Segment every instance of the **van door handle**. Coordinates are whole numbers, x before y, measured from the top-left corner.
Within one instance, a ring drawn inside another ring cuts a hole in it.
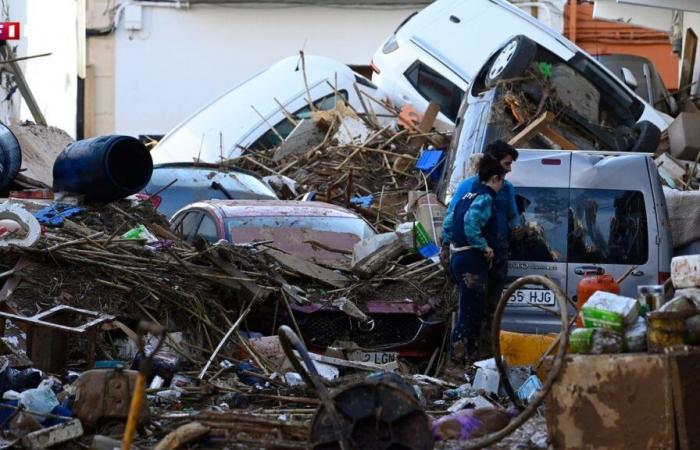
[[[585,266],[576,267],[573,272],[577,275],[581,275],[581,276],[585,275],[586,272],[594,272],[598,275],[601,275],[605,273],[605,272],[604,268],[596,266],[589,265]]]
[[[639,277],[644,275],[644,272],[640,270],[634,270],[629,274],[636,277]]]

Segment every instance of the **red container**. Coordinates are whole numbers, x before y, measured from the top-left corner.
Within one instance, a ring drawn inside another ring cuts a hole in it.
[[[592,295],[597,291],[603,291],[620,295],[620,286],[610,274],[598,274],[595,272],[587,272],[577,286],[577,308],[579,312],[576,321],[577,327],[583,327],[583,322],[580,313],[582,307],[590,297]]]

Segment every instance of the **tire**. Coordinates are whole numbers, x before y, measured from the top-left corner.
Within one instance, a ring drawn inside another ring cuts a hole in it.
[[[498,81],[505,80],[517,77],[523,74],[529,67],[534,60],[537,49],[536,43],[523,35],[518,35],[512,39],[502,47],[486,73],[485,82],[486,86],[490,88],[495,86]]]
[[[661,138],[661,130],[655,125],[648,121],[642,121],[635,124],[633,128],[633,131],[637,137],[630,150],[633,152],[639,152],[654,153],[659,145]]]
[[[10,129],[0,122],[0,191],[6,191],[19,172],[22,162],[22,153],[17,139]]]

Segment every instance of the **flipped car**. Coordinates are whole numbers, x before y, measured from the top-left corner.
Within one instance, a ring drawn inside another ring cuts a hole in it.
[[[358,111],[363,112],[362,100],[358,96],[358,90],[367,93],[375,98],[382,98],[375,85],[340,62],[320,56],[306,55],[303,67],[299,56],[288,57],[252,77],[225,93],[179,124],[164,136],[151,152],[155,164],[179,162],[199,162],[214,163],[239,157],[247,149],[260,150],[276,147],[291,133],[295,126],[289,115],[296,120],[310,117],[310,101],[317,110],[328,110],[335,107],[337,100],[344,100]],[[375,104],[374,108],[379,116],[382,112],[381,107]]]
[[[472,174],[475,157],[490,143],[498,139],[513,142],[520,154],[507,177],[514,185],[523,233],[514,233],[509,244],[508,283],[524,275],[542,275],[554,280],[572,299],[576,297],[578,283],[587,272],[606,273],[618,278],[629,270],[631,274],[621,286],[623,296],[636,297],[638,285],[661,284],[669,277],[672,246],[668,214],[657,168],[652,157],[659,143],[659,129],[647,121],[635,122],[636,113],[642,108],[640,101],[623,91],[603,93],[579,71],[594,68],[581,59],[584,67],[572,66],[521,35],[506,43],[478,72],[462,105],[439,184],[438,197],[445,203],[449,202],[459,182]],[[515,291],[503,316],[503,328],[511,331],[544,333],[560,331],[559,319],[542,308],[557,309],[554,293],[534,284]],[[523,55],[516,50],[521,45],[534,50]],[[574,316],[575,310],[571,307],[567,313]]]
[[[212,200],[192,204],[178,211],[171,220],[171,228],[189,242],[194,242],[198,235],[213,244],[222,239],[238,244],[246,244],[263,241],[275,249],[334,270],[349,271],[354,243],[377,234],[372,226],[357,214],[342,207],[316,201],[246,201]],[[431,355],[441,338],[444,320],[432,319],[433,307],[428,303],[421,305],[402,295],[370,292],[356,304],[370,320],[363,322],[343,312],[324,296],[304,303],[289,302],[309,348],[322,349],[338,343],[354,342],[362,356],[378,362],[390,362],[391,354],[396,351],[403,356],[427,357]],[[261,327],[269,326],[269,320],[262,320]],[[258,316],[267,317],[273,312],[269,311]]]
[[[441,105],[436,128],[450,129],[455,125],[461,103],[479,70],[501,45],[516,35],[523,35],[571,66],[575,66],[606,95],[629,97],[637,105],[633,112],[634,122],[649,121],[664,131],[672,119],[638,97],[626,84],[615,77],[591,56],[545,24],[505,0],[437,0],[416,14],[406,19],[375,53],[372,60],[372,81],[398,106],[410,104],[418,111],[424,111],[431,100]],[[520,58],[520,48],[511,47],[507,56],[499,62]]]

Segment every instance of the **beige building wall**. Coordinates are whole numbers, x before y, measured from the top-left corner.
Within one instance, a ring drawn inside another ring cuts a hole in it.
[[[113,32],[105,36],[93,36],[87,38],[86,53],[86,69],[84,103],[85,137],[114,133],[115,124],[114,115],[115,108],[114,91],[114,76],[115,72],[114,53],[115,38]],[[105,29],[111,26],[113,12],[109,9],[114,7],[115,2],[111,0],[87,0],[86,7],[86,28],[91,29]]]

